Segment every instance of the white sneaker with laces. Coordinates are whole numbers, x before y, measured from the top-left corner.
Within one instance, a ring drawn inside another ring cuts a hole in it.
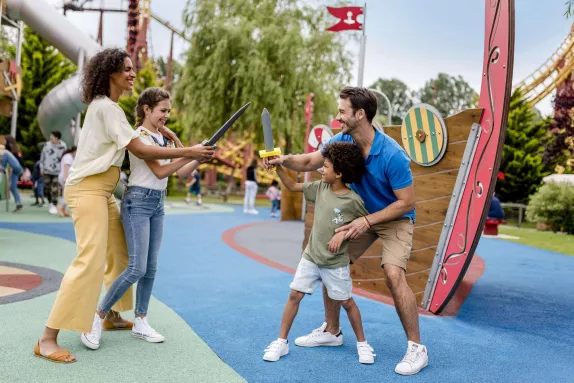
[[[252,209],[247,213],[255,215],[259,214],[258,210],[254,209]]]
[[[277,339],[270,344],[264,351],[263,359],[266,361],[274,362],[279,360],[282,356],[288,355],[289,351],[289,346],[287,342],[281,339]]]
[[[84,345],[93,350],[97,350],[100,346],[100,341],[102,333],[102,329],[103,319],[96,313],[93,321],[92,328],[90,333],[81,333],[81,340]]]
[[[417,374],[421,370],[428,365],[428,355],[426,347],[423,345],[418,344],[411,341],[408,341],[407,351],[402,361],[397,364],[395,371],[397,374],[406,375],[412,375]]]
[[[374,350],[366,341],[362,342],[357,342],[357,349],[359,357],[359,362],[363,364],[373,364],[374,362],[374,358],[377,354],[374,354]]]
[[[303,347],[332,346],[341,346],[343,343],[343,334],[340,330],[338,335],[334,335],[329,332],[322,330],[317,329],[307,335],[300,337],[295,340],[295,345]]]
[[[142,318],[136,317],[134,323],[132,330],[132,335],[135,337],[146,340],[148,342],[155,343],[159,343],[165,341],[165,337],[152,328],[149,324],[146,317]]]

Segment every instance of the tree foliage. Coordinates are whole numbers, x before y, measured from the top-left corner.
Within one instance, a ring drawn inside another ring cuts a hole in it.
[[[37,114],[39,105],[46,94],[53,88],[72,74],[76,69],[75,65],[68,60],[53,46],[29,28],[24,29],[24,40],[22,48],[22,78],[23,84],[22,93],[18,105],[17,132],[16,138],[18,142],[24,158],[25,166],[31,168],[40,156],[41,148],[39,144],[45,140],[39,128]],[[10,134],[10,118],[3,118],[0,124],[2,134]],[[62,126],[62,130],[68,128]]]
[[[369,88],[378,90],[385,94],[388,97],[391,104],[392,118],[392,125],[400,125],[408,110],[413,106],[414,92],[410,90],[406,84],[397,78],[388,79],[378,78]],[[384,116],[388,116],[388,106],[385,100],[380,100],[379,109],[378,113]]]
[[[303,147],[305,129],[303,107],[306,97],[310,92],[314,93],[314,121],[326,123],[330,114],[334,114],[337,93],[349,79],[350,60],[339,35],[325,31],[327,15],[325,11],[317,9],[296,0],[198,0],[193,2],[189,1],[185,12],[187,29],[191,31],[192,45],[187,54],[181,79],[176,85],[176,102],[181,111],[186,130],[199,141],[209,136],[239,108],[247,102],[252,102],[250,107],[232,129],[254,131],[257,143],[262,141],[261,110],[266,107],[271,114],[274,134],[278,143],[285,142],[286,151],[300,151]]]
[[[547,127],[551,121],[545,120],[536,122],[536,112],[524,101],[522,93],[518,90],[511,95],[510,108],[500,171],[504,173],[504,179],[497,182],[497,194],[502,201],[518,203],[526,203],[531,195],[537,191],[543,177],[550,173],[543,163],[542,156],[545,147],[549,142],[551,138],[547,133]]]
[[[574,186],[566,183],[550,183],[542,186],[532,197],[528,205],[526,212],[527,219],[532,222],[540,222],[548,224],[554,232],[561,231],[570,234],[574,234]]]
[[[419,97],[421,102],[429,104],[433,106],[445,117],[452,115],[462,110],[476,106],[476,93],[466,81],[460,76],[453,76],[443,73],[439,73],[437,79],[432,79],[426,83],[419,93]]]

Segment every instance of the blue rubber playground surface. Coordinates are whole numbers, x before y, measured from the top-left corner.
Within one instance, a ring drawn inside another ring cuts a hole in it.
[[[377,354],[374,365],[360,365],[356,354],[355,337],[343,311],[341,321],[345,342],[341,348],[297,348],[292,340],[319,326],[323,320],[323,307],[320,293],[304,298],[290,335],[291,352],[276,363],[263,362],[263,349],[277,337],[282,312],[292,275],[260,263],[229,247],[221,238],[225,232],[236,227],[269,219],[268,210],[261,208],[258,216],[244,215],[239,207],[205,214],[176,214],[166,216],[164,238],[154,290],[154,297],[175,312],[227,366],[248,382],[379,382],[399,380],[421,382],[574,382],[574,258],[497,239],[483,238],[477,251],[486,263],[485,272],[474,286],[456,317],[420,316],[421,337],[429,352],[429,366],[416,376],[402,377],[394,374],[394,367],[405,353],[406,337],[393,307],[361,297],[355,297],[361,310],[367,339]],[[5,222],[6,212],[0,214],[0,231],[4,229],[46,235],[68,241],[74,241],[72,222]],[[20,362],[28,369],[41,369],[47,365],[31,357],[32,344],[20,344],[19,339],[10,339],[10,332],[5,330],[2,344],[13,344],[15,349],[25,348],[29,358]],[[178,371],[177,361],[156,368]],[[21,303],[0,305],[0,327],[7,307]],[[92,363],[89,357],[82,357],[76,365]],[[207,381],[183,375],[181,381]],[[169,353],[170,340],[168,336],[162,353]],[[153,326],[161,332],[162,322],[152,322]],[[42,328],[39,323],[31,332],[39,334]],[[138,356],[129,354],[123,364]],[[45,296],[53,302],[55,292]],[[26,255],[21,255],[19,262],[26,263]],[[194,348],[185,351],[193,358]],[[214,364],[204,368],[221,368]],[[85,381],[81,375],[75,381]],[[71,261],[75,253],[67,255]],[[33,305],[35,298],[26,302]],[[266,237],[252,240],[265,241]]]

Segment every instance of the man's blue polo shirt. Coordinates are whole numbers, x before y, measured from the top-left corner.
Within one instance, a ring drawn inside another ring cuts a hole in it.
[[[402,148],[394,139],[374,128],[375,132],[375,137],[369,153],[365,161],[366,168],[367,170],[359,182],[351,184],[351,189],[355,191],[363,199],[366,208],[369,213],[374,213],[381,210],[398,200],[392,190],[399,190],[411,185],[413,182],[413,177],[410,168],[410,159]],[[339,142],[354,142],[353,138],[349,135],[340,133],[330,139],[328,143]],[[402,217],[410,218],[415,222],[415,208],[406,214]]]

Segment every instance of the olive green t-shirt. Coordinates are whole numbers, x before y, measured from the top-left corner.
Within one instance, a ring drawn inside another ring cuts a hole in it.
[[[337,253],[331,253],[328,249],[328,244],[334,235],[336,229],[349,223],[359,217],[367,215],[368,213],[360,196],[351,190],[343,195],[335,194],[331,189],[330,185],[321,181],[303,183],[303,192],[306,200],[315,204],[314,217],[313,225],[308,243],[303,253],[303,257],[321,267],[330,268],[336,268],[346,266],[349,262],[346,250],[348,241],[344,241],[340,249]]]

